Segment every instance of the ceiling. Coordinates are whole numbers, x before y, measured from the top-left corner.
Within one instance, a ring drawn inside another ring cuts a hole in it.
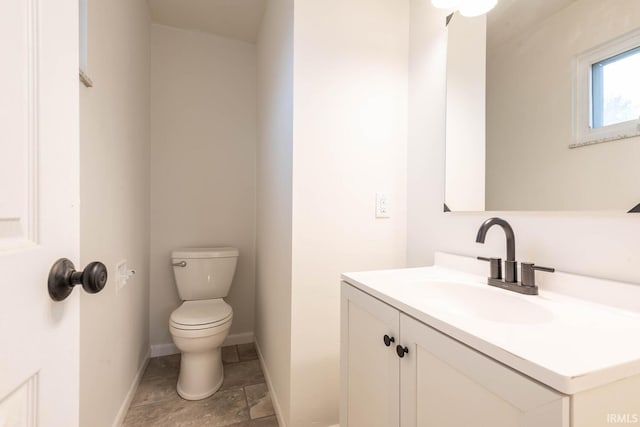
[[[495,8],[487,16],[488,27],[487,42],[487,47],[496,47],[513,38],[517,35],[525,32],[536,27],[540,23],[577,0],[500,0]]]
[[[264,11],[266,0],[147,0],[150,9],[153,22],[169,26],[190,30],[194,30],[206,32],[255,44]]]

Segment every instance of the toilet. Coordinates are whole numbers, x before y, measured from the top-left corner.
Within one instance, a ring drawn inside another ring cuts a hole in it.
[[[171,257],[176,285],[180,297],[183,302],[170,316],[169,328],[174,343],[181,353],[181,362],[177,388],[178,395],[187,400],[200,400],[212,395],[221,387],[224,378],[221,354],[221,347],[231,328],[233,313],[231,306],[222,299],[227,296],[233,279],[239,253],[237,248],[221,247],[219,248],[182,248],[172,252]]]

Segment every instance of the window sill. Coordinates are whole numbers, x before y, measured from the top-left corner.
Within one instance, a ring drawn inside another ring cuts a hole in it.
[[[603,143],[638,137],[640,136],[640,120],[634,120],[596,129],[591,129],[586,130],[578,137],[576,142],[569,145],[570,149],[591,145]]]

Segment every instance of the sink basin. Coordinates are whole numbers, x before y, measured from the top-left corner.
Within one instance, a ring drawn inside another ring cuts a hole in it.
[[[430,282],[424,285],[429,288],[425,290],[430,298],[429,303],[435,305],[441,310],[445,310],[460,316],[482,319],[491,321],[526,324],[539,324],[553,321],[554,317],[552,312],[526,299],[532,297],[513,294],[503,290],[490,288],[488,284],[486,289],[458,282]]]

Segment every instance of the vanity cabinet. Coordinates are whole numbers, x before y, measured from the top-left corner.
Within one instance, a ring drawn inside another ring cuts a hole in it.
[[[391,306],[343,282],[341,296],[341,400],[340,425],[344,427],[537,427],[570,427],[569,397],[554,391],[470,348],[403,313]]]
[[[395,346],[399,341],[400,311],[342,282],[341,303],[341,397],[340,426],[363,427],[400,427],[400,365]]]
[[[422,426],[455,427],[473,426],[500,427],[569,427],[569,398],[552,390],[458,342],[414,319],[400,313],[400,339],[410,350],[400,362],[401,384],[401,426]]]

